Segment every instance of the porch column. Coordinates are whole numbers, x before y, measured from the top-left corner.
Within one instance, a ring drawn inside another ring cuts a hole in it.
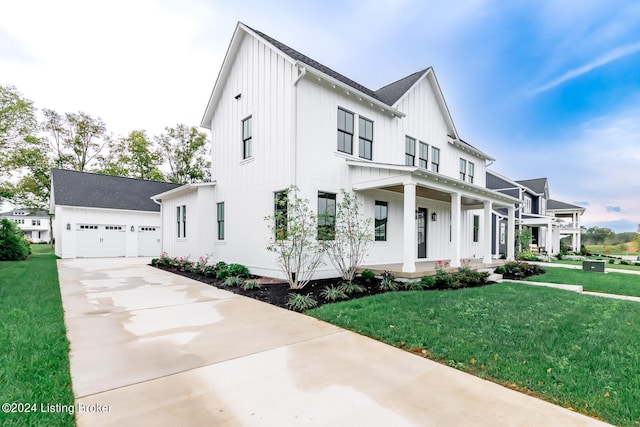
[[[550,222],[548,223],[547,224],[547,236],[545,244],[545,248],[547,252],[548,255],[553,255],[554,251],[555,239],[554,239],[552,223]]]
[[[515,206],[510,206],[506,209],[508,210],[507,233],[507,260],[512,262],[515,258]]]
[[[461,195],[458,193],[451,193],[451,236],[452,246],[451,261],[450,265],[453,269],[461,266],[460,257],[460,230],[461,226],[460,222],[461,216]]]
[[[577,232],[576,245],[575,252],[579,252],[581,249],[581,230],[580,225],[578,222],[576,225],[578,230]]]
[[[402,272],[416,272],[416,257],[417,247],[415,218],[416,204],[416,183],[408,183],[404,185],[404,200],[403,223],[403,261]]]
[[[485,200],[483,204],[484,204],[484,230],[482,234],[483,238],[483,248],[484,256],[483,263],[491,265],[492,261],[492,252],[491,248],[492,238],[492,202]]]

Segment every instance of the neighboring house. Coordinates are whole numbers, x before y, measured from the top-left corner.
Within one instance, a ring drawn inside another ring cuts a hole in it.
[[[514,181],[493,171],[487,170],[486,182],[488,187],[517,198],[521,200],[521,204],[515,215],[517,227],[521,229],[526,228],[530,229],[532,236],[531,249],[551,255],[557,254],[560,249],[560,240],[563,236],[572,235],[572,249],[577,252],[580,247],[580,216],[586,211],[582,207],[550,199],[549,194],[549,187],[547,178],[542,178]],[[506,241],[500,236],[504,227],[503,222],[506,215],[505,211],[497,210],[492,221],[494,236],[492,247],[494,253],[506,253]],[[568,224],[563,220],[567,218],[572,218]]]
[[[485,184],[486,164],[493,158],[459,138],[432,68],[421,70],[376,91],[370,90],[270,37],[243,24],[238,23],[201,123],[212,135],[212,183],[200,185],[190,185],[154,196],[163,206],[163,249],[173,256],[188,256],[192,259],[211,254],[212,259],[246,264],[255,275],[280,276],[274,256],[264,248],[271,236],[265,217],[274,214],[275,201],[291,184],[299,188],[299,197],[310,200],[315,212],[328,218],[323,226],[331,228],[341,190],[355,190],[372,225],[375,240],[370,247],[365,265],[397,263],[403,272],[415,272],[420,261],[450,260],[452,266],[460,266],[461,259],[472,258],[491,263],[491,212],[502,207],[508,212],[507,237],[514,242],[515,206],[518,199],[487,188]],[[316,277],[336,276],[336,272],[328,262],[318,270]]]
[[[49,214],[45,211],[26,209],[14,209],[14,210],[2,213],[0,213],[0,216],[15,222],[22,231],[24,237],[31,242],[34,243],[50,242],[50,219]]]
[[[161,252],[160,206],[149,198],[154,195],[180,186],[176,184],[58,169],[52,169],[51,184],[50,212],[55,214],[56,221],[54,229],[55,253],[62,258],[158,256]]]

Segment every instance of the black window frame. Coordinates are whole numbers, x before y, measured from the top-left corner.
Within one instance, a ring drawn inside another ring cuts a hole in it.
[[[218,240],[225,240],[225,202],[218,202],[216,206],[217,206],[217,236]]]
[[[440,157],[440,149],[436,147],[432,146],[431,149],[431,171],[434,172],[439,173]]]
[[[388,213],[388,202],[376,200],[374,207],[374,237],[375,241],[387,241],[387,235]],[[382,214],[384,211],[384,217]]]
[[[336,193],[334,193],[319,191],[318,194],[317,219],[318,223],[317,228],[317,240],[333,240],[335,235],[335,230],[336,208],[337,202]],[[332,212],[330,210],[332,204]],[[334,203],[330,203],[331,200]]]
[[[288,191],[284,190],[285,191],[279,191],[274,193],[274,212],[275,240],[286,240],[288,237]]]
[[[242,120],[242,129],[243,151],[243,160],[253,157],[253,140],[252,136],[253,132],[252,115]]]
[[[405,138],[405,165],[415,166],[416,144],[416,139],[406,135]]]
[[[459,161],[459,165],[460,173],[459,171],[461,181],[465,181],[466,180],[467,164],[467,160],[462,158],[460,158]]]
[[[418,141],[418,167],[422,168],[423,169],[427,169],[428,167],[428,152],[429,146],[426,142]],[[423,156],[424,153],[424,158]]]
[[[369,160],[372,160],[373,136],[374,134],[373,121],[361,116],[359,116],[359,157]],[[370,127],[370,135],[368,131]],[[367,154],[367,147],[368,149],[368,157]],[[363,127],[365,128],[363,132]]]
[[[186,238],[186,205],[178,205],[176,208],[177,235],[177,238]]]
[[[475,169],[475,165],[473,162],[469,161],[467,161],[467,178],[468,182],[472,184],[474,183]]]
[[[338,107],[337,126],[337,151],[346,153],[352,155],[353,153],[354,118],[354,113],[351,112],[342,108]],[[341,114],[344,114],[344,128],[341,128]],[[347,149],[346,144],[348,144],[348,151]],[[350,120],[346,120],[349,118],[350,116]]]
[[[473,240],[474,244],[479,242],[479,236],[480,220],[480,216],[478,215],[473,215]]]

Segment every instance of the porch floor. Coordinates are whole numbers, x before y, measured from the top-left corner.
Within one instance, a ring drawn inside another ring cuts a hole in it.
[[[436,263],[440,261],[444,263],[451,263],[450,258],[437,261],[416,261],[416,272],[402,272],[402,263],[377,264],[367,265],[358,268],[357,272],[360,273],[366,269],[373,271],[376,275],[380,275],[385,271],[389,271],[397,278],[405,278],[410,279],[419,278],[423,276],[431,276],[436,274]],[[478,270],[489,269],[493,270],[494,268],[505,264],[507,260],[501,259],[493,259],[491,264],[484,264],[482,258],[470,259],[469,266],[471,268],[477,268]],[[456,271],[458,268],[448,268],[447,271]],[[467,260],[468,258],[463,259]]]

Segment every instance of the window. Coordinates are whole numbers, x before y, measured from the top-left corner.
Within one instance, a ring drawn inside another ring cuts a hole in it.
[[[18,224],[24,224],[24,219],[14,219],[13,221],[17,223]]]
[[[416,140],[415,139],[408,136],[406,136],[405,139],[405,165],[415,166],[415,144]]]
[[[470,162],[468,162],[467,167],[467,176],[468,182],[473,184],[474,182],[475,167],[474,163]]]
[[[35,226],[40,226],[41,224],[40,220],[38,219],[36,220],[31,220],[32,225]]]
[[[466,160],[461,158],[460,161],[460,179],[461,181],[465,181],[466,177],[466,168],[467,164]]]
[[[218,240],[224,240],[225,238],[225,227],[224,229],[225,221],[225,207],[224,202],[219,202],[221,203],[217,203],[217,222]]]
[[[274,199],[274,207],[275,229],[275,236],[276,240],[282,240],[287,239],[288,223],[287,209],[288,207],[288,196],[286,191],[275,192]]]
[[[479,215],[474,215],[473,218],[473,242],[479,242],[479,223],[480,219]]]
[[[419,150],[418,154],[419,160],[418,166],[421,168],[426,169],[428,168],[428,147],[427,143],[419,142]]]
[[[339,108],[338,111],[338,151],[344,152],[352,155],[353,149],[354,114]]]
[[[186,205],[177,206],[177,238],[186,238]]]
[[[360,117],[359,120],[359,157],[371,160],[372,158],[373,129],[373,122],[364,118]]]
[[[336,194],[332,193],[318,192],[318,240],[333,240],[335,233],[336,198]]]
[[[242,121],[242,128],[243,150],[243,159],[246,159],[252,157],[252,117],[250,116]]]
[[[505,244],[506,242],[506,224],[503,222],[501,222],[500,225],[500,244]]]
[[[374,229],[375,241],[387,241],[387,226],[388,210],[388,206],[387,202],[379,201],[375,201],[375,220]]]
[[[524,197],[524,213],[529,213],[529,215],[532,211],[532,198],[528,195],[525,194]]]
[[[431,171],[435,172],[439,172],[440,149],[436,148],[437,147],[432,147],[431,164]]]

